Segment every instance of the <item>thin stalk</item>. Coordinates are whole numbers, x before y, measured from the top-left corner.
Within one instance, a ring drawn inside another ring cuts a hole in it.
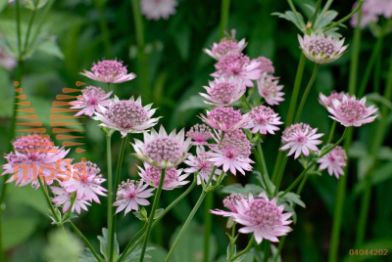
[[[130,252],[138,245],[145,233],[146,225],[145,223],[143,226],[128,243],[124,250],[120,256],[118,260],[118,262],[120,262],[127,257]]]
[[[20,11],[20,0],[16,0],[15,2],[16,10],[16,20],[17,38],[17,46],[19,60],[21,58],[22,50],[22,45],[21,32],[21,28]]]
[[[97,10],[98,8],[99,14],[99,24],[102,35],[102,37],[105,53],[106,56],[110,56],[112,53],[110,39],[110,33],[108,27],[108,23],[105,14],[106,5],[106,1],[101,1],[97,0],[96,2],[95,0],[96,6]]]
[[[266,178],[269,178],[269,174],[268,170],[264,156],[263,150],[261,145],[261,141],[256,144],[256,149],[254,152],[258,163],[259,163],[261,170],[261,172],[259,172],[261,181],[263,181],[265,185],[268,196],[272,196],[272,192],[273,193],[269,187],[268,182]]]
[[[221,5],[221,11],[220,26],[219,37],[222,38],[225,36],[225,32],[227,28],[228,24],[229,17],[230,1],[231,0],[222,0]]]
[[[85,244],[93,255],[97,261],[103,261],[103,260],[95,250],[91,243],[88,240],[84,235],[77,227],[74,223],[70,221],[71,222],[69,222],[71,226],[74,231]]]
[[[164,181],[164,179],[166,174],[166,170],[162,168],[161,172],[160,179],[157,191],[156,191],[152,206],[147,224],[146,232],[142,248],[140,259],[139,261],[142,262],[144,261],[144,257],[147,245],[151,231],[152,227],[152,224],[154,220],[155,214],[160,198]]]
[[[40,185],[40,187],[43,193],[48,206],[54,219],[55,219],[56,223],[60,221],[60,218],[58,216],[57,212],[56,212],[54,207],[51,201],[50,200],[49,194],[47,190],[46,185],[43,181],[42,183],[42,180],[39,176],[38,180]]]
[[[333,2],[333,0],[328,0],[324,7],[323,8],[322,13],[324,13],[329,9]]]
[[[328,139],[327,143],[331,143],[333,139],[336,128],[337,123],[335,122],[337,121],[333,121],[328,137]]]
[[[254,239],[253,236],[252,236],[247,245],[242,251],[238,252],[236,256],[233,257],[232,261],[237,261],[235,260],[239,258],[248,252],[252,247],[254,243]]]
[[[269,255],[270,249],[270,243],[269,241],[265,241],[263,251],[264,251],[264,255],[263,262],[268,262]]]
[[[113,184],[112,163],[111,142],[111,134],[108,133],[106,136],[106,142],[107,164],[107,180],[108,186],[107,207],[107,224],[109,237],[108,254],[108,258],[109,262],[113,261],[114,245],[114,239],[113,218],[113,195],[114,191]]]
[[[235,247],[235,241],[236,237],[235,239],[236,231],[236,223],[235,223],[232,225],[230,237],[229,249],[228,256],[227,260],[230,261],[232,261],[232,257],[234,253]]]
[[[28,51],[28,46],[31,32],[32,28],[36,15],[37,10],[35,7],[32,11],[28,24],[26,35],[26,36],[22,53],[24,54],[24,53]],[[37,1],[34,1],[34,5],[36,8],[37,2]]]
[[[207,193],[205,205],[204,210],[204,231],[203,252],[203,260],[204,262],[208,262],[209,261],[210,241],[210,235],[212,231],[212,217],[210,213],[211,208],[212,210],[214,197],[213,193],[215,192],[210,192],[208,193]]]
[[[339,26],[350,19],[354,14],[358,12],[361,8],[364,0],[359,0],[358,3],[355,8],[353,8],[351,12],[349,14],[335,22],[331,23],[325,30],[330,30],[328,29],[334,28]]]

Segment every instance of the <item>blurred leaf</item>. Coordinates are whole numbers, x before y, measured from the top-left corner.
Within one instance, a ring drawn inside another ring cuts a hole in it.
[[[329,10],[325,12],[321,12],[317,17],[314,24],[314,28],[316,31],[317,32],[322,32],[322,29],[329,25],[337,16],[339,14],[335,11],[333,10]]]
[[[372,175],[372,185],[374,186],[381,183],[385,182],[387,180],[392,178],[392,163],[386,163],[382,165],[377,169],[376,169]],[[362,179],[359,183],[356,184],[353,190],[355,194],[359,194],[365,187],[366,180]]]
[[[39,51],[49,55],[54,56],[63,60],[64,56],[57,43],[55,39],[56,38],[51,37],[44,40],[38,45],[37,51]]]
[[[46,261],[51,262],[75,262],[80,261],[80,257],[82,256],[83,246],[79,239],[75,236],[63,228],[52,231],[49,235],[49,242],[44,250],[44,254]]]
[[[106,228],[102,228],[102,235],[100,236],[98,236],[98,238],[100,245],[100,253],[107,259],[109,254],[108,253],[109,250],[108,245],[109,245],[108,240],[108,231]],[[116,234],[114,234],[114,240],[113,247],[114,251],[113,252],[113,257],[115,261],[119,256],[120,252],[119,247],[119,243],[118,245]]]
[[[252,184],[248,184],[244,186],[243,186],[240,184],[233,184],[223,187],[221,190],[222,193],[230,194],[233,193],[244,194],[248,194],[250,193],[255,195],[259,194],[264,191],[262,187]]]
[[[295,13],[291,11],[287,11],[284,13],[282,13],[276,12],[272,14],[278,17],[289,21],[293,23],[300,31],[304,33],[306,28],[306,26],[303,18],[301,14],[297,12]]]
[[[22,3],[26,8],[33,10],[39,9],[43,7],[47,4],[48,0],[23,0]]]
[[[43,214],[48,216],[48,208],[44,197],[41,191],[28,186],[24,187],[17,187],[12,184],[11,183],[8,187],[7,194],[7,201],[8,201],[10,205],[26,205],[31,207]]]
[[[179,51],[181,56],[184,60],[188,58],[189,57],[190,41],[191,32],[189,27],[182,24],[181,26],[173,35],[176,40],[177,47]]]
[[[26,240],[35,230],[37,223],[38,225],[38,220],[33,217],[7,217],[3,219],[2,232],[3,245],[4,249],[8,249],[17,245]]]
[[[178,111],[181,112],[192,109],[195,109],[208,108],[208,105],[203,102],[203,98],[199,95],[194,95],[187,99],[182,102],[178,107]]]
[[[291,192],[287,192],[284,196],[279,199],[281,201],[286,202],[292,205],[294,205],[292,204],[298,205],[304,208],[305,208],[305,203],[303,202],[298,194]]]

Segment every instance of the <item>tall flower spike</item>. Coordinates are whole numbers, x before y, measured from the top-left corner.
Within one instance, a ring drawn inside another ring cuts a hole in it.
[[[279,130],[278,124],[279,125],[283,124],[282,123],[278,114],[274,112],[271,108],[263,105],[255,107],[248,113],[246,128],[250,129],[252,133],[259,133],[263,135],[270,134],[275,134],[275,131]]]
[[[150,133],[144,132],[144,141],[136,140],[133,146],[136,153],[137,157],[147,162],[156,167],[163,168],[174,167],[182,163],[187,156],[188,151],[191,143],[190,139],[185,139],[183,130],[177,133],[173,131],[169,134],[165,131],[163,127],[161,126],[158,134],[154,129]]]
[[[284,97],[284,92],[282,92],[283,86],[284,85],[279,85],[278,80],[278,78],[273,76],[266,73],[265,73],[261,75],[260,79],[257,80],[257,85],[258,91],[261,97],[263,97],[266,103],[271,106],[280,104],[284,100],[283,95]]]
[[[155,189],[148,188],[148,184],[146,184],[142,181],[126,180],[128,181],[123,182],[120,184],[117,192],[116,201],[114,202],[114,206],[117,206],[116,213],[123,211],[125,216],[128,213],[133,210],[138,211],[140,206],[147,206],[151,203],[146,199],[153,195],[153,190]]]
[[[77,99],[68,103],[71,105],[71,109],[77,109],[81,110],[74,115],[78,116],[85,115],[91,117],[98,110],[99,106],[105,107],[109,104],[110,100],[109,98],[111,94],[111,92],[106,93],[103,89],[93,86],[88,86],[83,89],[81,95],[77,96]]]
[[[310,60],[318,64],[323,64],[330,63],[340,58],[344,52],[347,48],[347,46],[344,46],[344,39],[339,39],[331,36],[320,34],[314,34],[310,35],[305,35],[304,37],[298,36],[299,43],[302,50],[305,56]]]
[[[246,46],[247,44],[245,40],[246,39],[239,40],[241,41],[236,41],[235,39],[229,38],[224,38],[218,43],[213,43],[211,49],[206,49],[204,50],[208,55],[217,60],[226,55],[231,54],[240,54]]]
[[[177,0],[142,0],[141,3],[141,10],[144,16],[148,19],[153,20],[166,19],[170,16],[176,13]]]
[[[216,107],[212,111],[208,112],[206,116],[201,116],[202,120],[211,127],[218,130],[225,131],[225,132],[234,130],[240,128],[244,127],[248,117],[242,115],[240,111],[235,109],[231,107]]]
[[[325,170],[326,168],[330,176],[334,175],[337,179],[338,178],[344,174],[344,172],[343,168],[346,166],[347,162],[347,156],[344,149],[342,147],[338,146],[322,157],[318,160],[320,170]]]
[[[151,109],[152,104],[143,107],[140,97],[136,101],[133,97],[128,100],[119,100],[118,98],[114,98],[107,107],[100,107],[99,111],[94,118],[102,123],[100,125],[109,129],[119,131],[124,138],[128,133],[139,133],[143,132],[157,124],[159,118],[152,118],[153,114],[155,113],[156,109]]]
[[[129,73],[126,67],[124,66],[122,61],[116,60],[102,60],[93,65],[90,71],[84,71],[80,73],[90,79],[101,82],[108,83],[123,83],[132,80],[137,76],[133,73]]]
[[[172,190],[181,187],[190,182],[185,179],[190,175],[186,173],[182,175],[182,171],[184,170],[171,167],[165,170],[165,176],[162,188],[164,190]],[[143,181],[152,186],[158,188],[160,180],[161,174],[161,170],[158,168],[145,163],[143,168],[139,166],[139,174]]]
[[[195,124],[195,125],[191,127],[189,131],[186,133],[186,137],[190,138],[192,142],[193,145],[200,146],[209,144],[208,143],[208,139],[209,141],[212,137],[211,129],[206,125],[204,124]]]
[[[185,169],[184,168],[184,172],[190,174],[196,174],[197,172],[197,184],[200,185],[202,181],[205,183],[207,183],[209,179],[212,174],[214,168],[214,164],[211,160],[211,154],[202,147],[197,147],[196,150],[196,155],[189,155],[187,159],[186,159],[184,163],[189,167]],[[215,167],[214,175],[212,179],[214,179],[221,174],[221,170],[216,168]]]
[[[204,98],[206,103],[211,104],[218,106],[228,106],[234,103],[239,100],[246,91],[246,87],[243,81],[232,78],[226,78],[222,77],[220,78],[214,79],[214,81],[209,82],[209,86],[205,87],[206,93],[199,93]]]
[[[281,150],[289,150],[288,155],[290,156],[294,154],[294,158],[297,159],[302,153],[304,156],[308,156],[310,152],[317,152],[320,150],[316,147],[323,142],[318,139],[324,135],[317,133],[317,128],[312,128],[308,125],[303,123],[297,123],[299,124],[294,124],[285,129],[282,136],[282,145]]]

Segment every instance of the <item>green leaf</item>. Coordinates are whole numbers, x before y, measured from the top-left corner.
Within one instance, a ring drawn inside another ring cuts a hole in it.
[[[303,202],[298,194],[292,192],[288,192],[282,197],[278,200],[281,201],[283,203],[285,202],[290,204],[291,205],[295,204],[300,206],[304,208],[305,208],[305,203]]]
[[[22,2],[23,6],[27,8],[32,10],[36,10],[41,8],[45,6],[48,2],[48,0],[23,0]]]
[[[36,227],[38,223],[38,219],[31,217],[8,217],[3,219],[2,231],[3,247],[4,249],[8,249],[17,245],[24,241],[34,232]]]
[[[303,18],[301,14],[297,12],[295,13],[291,11],[286,11],[285,13],[281,13],[277,12],[271,14],[277,16],[279,16],[278,17],[289,21],[293,23],[301,32],[305,32],[306,30],[306,26]]]
[[[199,109],[208,108],[208,105],[204,103],[203,98],[199,95],[195,95],[185,100],[179,105],[178,110],[179,112],[183,112],[192,109]]]
[[[47,261],[54,262],[68,262],[79,261],[79,259],[82,255],[83,250],[83,246],[80,240],[75,236],[66,230],[64,229],[56,229],[49,234],[49,241],[48,245],[44,248],[44,255]]]
[[[56,57],[62,59],[64,59],[64,56],[57,43],[55,39],[56,38],[51,37],[49,38],[47,38],[41,42],[38,46],[37,51],[39,51],[48,55]]]
[[[322,31],[322,29],[326,27],[336,18],[338,14],[336,11],[332,10],[328,10],[328,11],[320,13],[317,17],[313,26],[315,31]]]
[[[229,194],[233,193],[244,194],[248,194],[250,193],[256,195],[261,193],[265,190],[261,187],[253,184],[249,184],[245,185],[245,187],[240,184],[236,183],[237,184],[233,184],[223,187],[221,191],[223,193]]]
[[[102,231],[102,236],[98,236],[98,238],[100,245],[100,252],[107,260],[109,253],[108,255],[109,247],[108,230],[105,228],[103,228]],[[114,250],[113,255],[115,261],[119,256],[120,253],[119,248],[119,243],[118,245],[116,234],[114,234],[114,239],[113,248]]]
[[[31,187],[17,187],[13,184],[9,184],[7,192],[7,201],[11,205],[25,205],[31,207],[36,210],[45,215],[48,215],[48,207],[42,192],[38,191]]]

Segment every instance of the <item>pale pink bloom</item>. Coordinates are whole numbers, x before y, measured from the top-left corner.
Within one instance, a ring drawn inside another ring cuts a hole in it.
[[[196,150],[196,155],[189,155],[187,159],[183,162],[189,167],[184,169],[184,173],[195,174],[197,173],[197,184],[200,185],[202,181],[205,183],[207,183],[211,175],[214,168],[214,164],[211,160],[211,154],[202,147],[197,147]],[[215,169],[213,179],[215,180],[216,176],[220,175],[222,171],[216,168]]]
[[[363,28],[372,23],[376,23],[378,21],[379,17],[380,16],[384,16],[384,18],[388,19],[392,17],[392,1],[388,0],[365,0],[362,6],[362,12],[360,24],[359,27]],[[357,26],[358,17],[358,13],[354,14],[354,15],[351,20],[351,24],[353,27]],[[355,4],[353,8],[355,8],[356,4]]]
[[[211,156],[210,160],[218,167],[222,167],[223,171],[226,172],[230,171],[232,174],[236,175],[237,170],[238,171],[245,176],[245,171],[252,171],[252,166],[250,165],[254,162],[250,159],[251,151],[251,145],[246,136],[240,129],[238,129],[233,131],[225,133],[224,134],[222,141],[217,141],[218,144],[211,146]]]
[[[71,207],[72,196],[75,194],[70,192],[69,192],[65,189],[61,187],[52,186],[50,188],[54,195],[53,199],[52,200],[55,205],[55,206],[60,207],[62,206],[62,210],[64,213],[68,211],[71,208],[71,213],[72,212],[77,212],[75,213],[79,214],[83,211],[87,211],[91,203],[85,199],[78,199],[77,196],[74,200],[72,208]]]
[[[191,143],[190,139],[185,139],[184,129],[177,133],[173,131],[169,134],[165,131],[162,125],[159,130],[159,133],[154,130],[153,129],[150,133],[146,132],[144,134],[144,141],[136,140],[133,146],[137,157],[149,163],[154,166],[161,168],[174,167],[182,163],[187,156],[188,151]]]
[[[340,39],[335,37],[322,34],[312,34],[310,35],[304,35],[304,37],[298,36],[298,40],[301,48],[305,56],[310,60],[318,64],[323,64],[330,63],[339,59],[347,48],[348,45],[344,46],[344,38]]]
[[[342,101],[343,97],[349,95],[343,92],[338,92],[334,91],[328,96],[323,95],[325,94],[320,93],[319,98],[320,104],[321,104],[325,107],[331,107],[333,104],[333,100],[335,100]]]
[[[270,134],[275,134],[275,131],[279,130],[278,124],[279,125],[283,124],[282,123],[278,114],[273,111],[270,107],[262,105],[255,107],[248,113],[246,128],[250,129],[252,133],[259,133],[263,135]]]
[[[207,125],[203,124],[195,124],[195,125],[191,127],[189,131],[186,133],[186,137],[190,138],[192,142],[192,144],[197,146],[206,145],[208,144],[208,140],[212,138],[211,130]]]
[[[275,71],[275,69],[271,60],[266,57],[262,56],[259,57],[255,59],[255,60],[259,62],[259,68],[263,74],[264,73],[273,74]]]
[[[167,19],[167,18],[175,13],[177,4],[177,0],[141,0],[141,10],[144,16],[148,19],[152,20]]]
[[[98,110],[99,106],[103,106],[104,107],[108,105],[110,100],[109,99],[111,92],[106,93],[103,89],[93,86],[88,86],[83,89],[81,95],[78,95],[76,100],[70,102],[71,109],[79,109],[81,110],[74,115],[77,116],[86,115],[90,117]]]
[[[94,119],[100,121],[102,126],[110,129],[119,131],[124,138],[128,133],[140,133],[144,132],[154,126],[158,122],[159,118],[152,118],[156,110],[151,108],[152,104],[144,106],[142,105],[140,96],[136,101],[133,97],[127,100],[120,100],[116,97],[112,99],[107,107],[100,107],[98,112],[96,112]]]
[[[93,65],[90,71],[85,70],[81,74],[93,80],[106,83],[122,83],[132,80],[137,76],[133,73],[129,73],[126,67],[124,66],[122,61],[116,60],[102,60]]]
[[[284,92],[282,92],[283,86],[284,85],[279,85],[279,80],[278,78],[273,76],[266,73],[263,73],[260,78],[260,79],[257,80],[257,85],[258,91],[261,97],[263,97],[266,103],[272,106],[280,104],[284,100],[283,95],[284,97]]]
[[[246,91],[246,87],[243,81],[233,78],[229,78],[221,77],[209,82],[209,86],[205,86],[206,93],[199,93],[204,98],[206,103],[218,106],[228,106],[234,103],[239,100]]]
[[[308,156],[310,152],[317,152],[320,150],[316,147],[323,142],[318,139],[324,135],[317,133],[317,128],[312,128],[307,124],[302,123],[298,123],[290,126],[285,129],[282,136],[282,145],[281,150],[289,150],[288,157],[294,154],[294,158],[297,159],[302,153],[304,156]]]
[[[228,54],[220,58],[215,65],[216,71],[211,75],[214,77],[231,77],[241,81],[244,81],[245,85],[249,87],[253,86],[252,80],[256,80],[260,78],[261,75],[260,62],[254,59],[252,60],[247,56],[240,53],[235,53],[231,54]]]
[[[231,194],[223,199],[223,206],[229,210],[229,211],[222,210],[218,209],[216,209],[209,211],[213,214],[218,215],[225,217],[233,217],[236,212],[237,214],[237,202],[242,201],[240,200],[245,199],[248,197],[245,195],[231,193],[233,194]]]
[[[236,41],[235,39],[229,38],[224,38],[218,43],[213,43],[211,49],[206,49],[204,50],[208,55],[217,60],[226,55],[231,54],[239,54],[243,51],[247,44],[245,40],[246,39],[239,40],[241,41]]]
[[[100,174],[101,170],[97,165],[89,161],[82,161],[77,163],[72,166],[72,177],[69,179],[61,183],[61,185],[67,192],[71,193],[76,192],[76,198],[86,200],[86,201],[100,203],[99,196],[105,196],[107,191],[104,187],[100,186],[105,180]]]
[[[209,125],[211,127],[218,130],[225,131],[225,132],[234,130],[240,128],[244,127],[247,120],[247,115],[243,116],[239,110],[236,110],[232,107],[217,107],[211,111],[207,111],[207,115],[202,115],[201,117],[202,121]]]
[[[190,175],[186,173],[182,174],[184,170],[170,167],[165,170],[165,176],[162,188],[164,190],[172,190],[181,187],[189,182],[188,180],[184,180]],[[150,165],[144,162],[144,168],[139,167],[139,174],[143,181],[152,186],[158,188],[161,176],[161,169]]]
[[[328,112],[332,115],[330,117],[344,126],[348,127],[352,126],[357,127],[372,122],[377,118],[377,114],[378,110],[374,105],[366,106],[366,97],[358,100],[353,96],[346,95],[340,100],[336,99],[332,101],[332,105],[327,107]]]
[[[17,60],[3,48],[1,46],[0,49],[0,66],[8,70],[10,70],[16,67],[17,63]]]
[[[148,188],[148,184],[143,183],[143,181],[138,181],[128,180],[121,183],[119,186],[117,193],[116,201],[114,202],[114,206],[117,206],[116,213],[123,211],[125,216],[128,213],[133,210],[138,211],[140,206],[147,206],[151,203],[146,199],[152,196],[154,189]]]
[[[334,175],[337,179],[338,177],[344,174],[344,172],[343,168],[346,166],[347,162],[347,156],[344,149],[342,147],[338,146],[322,157],[318,160],[320,170],[325,170],[326,168],[330,176]]]
[[[15,182],[16,185],[20,186],[24,186],[28,184],[38,187],[39,183],[38,179],[41,178],[45,183],[50,184],[55,180],[60,180],[69,175],[68,167],[71,161],[64,159],[69,151],[55,146],[48,136],[44,135],[33,134],[19,137],[13,143],[14,152],[9,153],[6,157],[7,163],[3,165],[3,172],[1,175],[11,174],[11,176],[7,182]]]

